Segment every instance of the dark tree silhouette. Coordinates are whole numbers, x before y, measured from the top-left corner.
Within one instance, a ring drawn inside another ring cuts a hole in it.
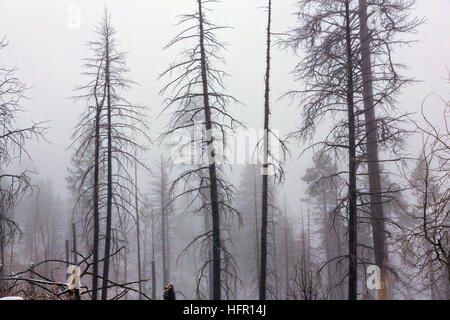
[[[20,229],[14,220],[8,213],[20,200],[27,193],[33,191],[30,175],[32,172],[28,170],[17,173],[13,173],[7,172],[7,167],[24,156],[31,159],[25,147],[26,141],[43,139],[46,131],[45,122],[35,123],[29,126],[22,127],[18,125],[17,120],[18,114],[24,111],[22,104],[25,97],[26,86],[15,76],[15,68],[0,66],[0,251],[1,265],[0,276],[4,275],[5,267],[5,248]],[[6,37],[0,40],[0,50],[4,49],[8,44]]]
[[[146,150],[144,146],[140,145],[137,138],[142,137],[149,142],[148,129],[144,112],[144,107],[132,104],[124,98],[124,91],[130,88],[133,82],[124,76],[128,71],[125,60],[125,53],[117,51],[116,35],[108,13],[106,9],[103,19],[96,29],[98,40],[90,42],[89,46],[93,53],[93,57],[86,60],[84,75],[90,78],[88,84],[77,89],[82,93],[74,98],[86,102],[87,108],[80,118],[72,138],[75,149],[73,162],[75,167],[81,167],[76,176],[71,178],[78,191],[77,206],[81,197],[87,196],[92,201],[84,201],[84,206],[81,211],[88,217],[86,221],[94,220],[93,273],[93,298],[97,299],[97,288],[98,268],[99,246],[101,213],[105,208],[105,234],[103,272],[102,299],[107,299],[109,272],[109,258],[111,251],[111,245],[113,225],[113,209],[119,214],[133,216],[136,209],[135,198],[136,192],[132,174],[129,169],[137,163],[146,169],[148,167],[136,157],[138,151]]]
[[[292,135],[306,139],[312,139],[323,118],[333,123],[331,128],[323,141],[314,143],[308,148],[319,148],[324,151],[347,156],[349,163],[347,169],[337,174],[348,174],[348,201],[341,201],[337,207],[347,204],[349,216],[349,281],[351,282],[349,298],[356,299],[357,263],[356,251],[357,237],[357,208],[362,213],[367,213],[366,206],[370,207],[373,234],[375,263],[381,267],[383,276],[388,269],[385,257],[382,263],[379,258],[384,256],[385,248],[379,249],[385,235],[381,238],[385,216],[377,218],[376,214],[381,214],[381,202],[387,202],[394,191],[387,189],[377,191],[375,180],[367,189],[362,181],[364,176],[368,174],[373,178],[381,172],[373,162],[398,162],[404,158],[401,153],[407,131],[402,128],[402,121],[407,117],[396,111],[396,97],[401,87],[411,82],[397,72],[403,66],[392,62],[391,51],[394,46],[411,42],[397,38],[399,34],[411,32],[422,20],[410,19],[408,11],[414,1],[396,1],[390,4],[383,1],[371,1],[370,5],[381,8],[381,27],[371,32],[370,51],[372,55],[372,61],[366,57],[362,65],[362,51],[366,50],[367,40],[361,33],[359,2],[351,0],[329,1],[304,0],[298,2],[299,9],[298,16],[301,26],[292,31],[285,44],[294,48],[301,46],[306,50],[306,57],[294,70],[295,78],[309,81],[304,90],[293,91],[286,94],[292,98],[299,96],[301,100],[303,121],[301,128]],[[384,159],[376,159],[374,150],[387,151],[394,156]],[[372,86],[373,107],[368,106],[368,78]],[[375,128],[369,114],[375,106],[377,111]],[[386,275],[384,280],[384,289],[388,288]],[[387,298],[381,289],[379,298]],[[366,71],[371,67],[371,77]],[[362,25],[366,23],[362,17]],[[370,117],[362,119],[366,114]],[[370,143],[371,151],[367,150]]]
[[[184,50],[182,59],[169,67],[161,76],[165,77],[174,75],[164,87],[160,93],[171,95],[167,100],[167,105],[164,110],[175,109],[172,114],[167,131],[161,136],[161,140],[177,134],[182,134],[189,130],[194,131],[198,117],[202,130],[202,136],[199,140],[194,137],[192,143],[201,144],[202,157],[206,159],[201,166],[185,172],[175,180],[175,185],[184,181],[187,189],[174,199],[188,193],[197,193],[196,199],[201,199],[200,191],[209,190],[208,198],[204,200],[204,206],[209,208],[211,213],[213,252],[212,262],[213,266],[213,297],[216,301],[221,299],[221,288],[222,258],[220,253],[224,251],[223,240],[221,236],[221,218],[226,212],[237,213],[232,204],[232,187],[220,176],[221,166],[218,162],[218,150],[227,148],[224,137],[226,129],[233,129],[241,123],[229,113],[228,106],[230,102],[237,102],[233,97],[223,92],[225,72],[219,69],[215,64],[224,62],[219,53],[225,46],[217,39],[215,32],[227,28],[216,25],[207,19],[206,14],[208,10],[205,5],[218,2],[214,0],[197,0],[197,9],[195,13],[181,15],[179,25],[188,25],[168,44],[167,48],[180,44],[192,48]],[[190,180],[200,176],[200,185],[190,187]],[[216,132],[221,138],[215,136]]]

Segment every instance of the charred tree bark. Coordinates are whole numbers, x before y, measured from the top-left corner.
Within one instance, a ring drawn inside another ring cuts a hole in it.
[[[112,212],[112,122],[111,90],[110,77],[109,34],[105,37],[106,41],[105,47],[106,51],[105,79],[107,90],[107,199],[105,245],[103,271],[102,301],[107,299],[108,286],[109,266],[111,246]],[[106,25],[107,31],[109,33],[109,25]]]
[[[349,244],[349,277],[348,300],[357,300],[357,208],[356,201],[357,197],[356,188],[356,155],[355,132],[354,92],[353,73],[353,59],[351,39],[351,30],[350,19],[349,0],[345,0],[345,19],[346,23],[345,27],[346,37],[347,76],[348,131],[349,141],[349,166],[348,189],[348,210],[349,220],[348,224]]]
[[[78,260],[77,243],[77,239],[76,228],[75,223],[72,223],[72,234],[73,240],[72,238],[73,244],[72,242],[73,249],[72,247],[73,255],[73,261],[74,265],[78,266]]]
[[[152,260],[151,265],[152,271],[151,269],[152,275],[152,300],[156,300],[156,279],[155,260],[155,245],[154,226],[154,216],[153,207],[151,207],[151,222],[152,242]]]
[[[257,178],[255,168],[253,168],[254,178],[254,203],[255,225],[255,238],[256,260],[257,276],[258,286],[258,292],[259,292],[261,284],[261,270],[260,265],[261,261],[260,256],[259,234],[258,215],[258,211],[257,190]]]
[[[274,288],[273,298],[276,300],[280,299],[279,298],[278,273],[278,257],[277,253],[276,232],[276,225],[275,221],[273,203],[271,206],[271,226],[272,232],[271,239],[273,251],[272,257],[273,263]]]
[[[359,14],[360,30],[361,52],[361,69],[363,81],[363,89],[364,111],[366,132],[368,177],[369,181],[370,204],[375,262],[381,271],[381,289],[378,293],[379,300],[385,300],[389,299],[389,282],[387,268],[388,256],[385,229],[385,225],[379,161],[377,135],[377,122],[373,95],[372,74],[369,32],[367,22],[367,0],[359,0]]]
[[[3,223],[2,213],[0,211],[0,277],[3,278],[5,274],[5,248],[4,241],[5,237],[4,232],[5,234]],[[4,289],[4,280],[0,280],[0,289]]]
[[[124,283],[128,283],[128,252],[126,249],[124,252],[124,260],[123,277],[123,281]],[[128,291],[124,296],[125,300],[126,300],[128,296]]]
[[[332,267],[335,264],[330,262],[332,258],[331,255],[331,249],[330,236],[331,226],[329,223],[328,211],[327,206],[327,196],[325,188],[323,188],[322,193],[322,201],[323,219],[325,220],[323,225],[325,229],[324,232],[325,238],[326,260],[328,262],[327,267],[327,273],[328,287],[330,290],[333,284]]]
[[[285,253],[284,251],[285,257],[285,273],[286,289],[285,287],[286,293],[286,299],[288,299],[289,294],[290,290],[289,269],[289,253],[288,251],[289,245],[288,243],[290,235],[289,234],[289,226],[287,214],[286,199],[285,197],[284,214],[285,223],[284,226],[284,245]]]
[[[153,259],[151,263],[152,273],[152,300],[156,300],[156,277],[155,262]]]
[[[270,85],[270,71],[271,49],[271,27],[272,1],[270,0],[268,2],[267,40],[266,57],[265,90],[264,117],[264,157],[263,170],[262,193],[262,209],[261,232],[261,261],[260,284],[260,289],[259,296],[260,300],[266,300],[267,272],[267,226],[268,204],[268,174],[269,162],[268,158],[269,154],[269,127],[270,107],[269,103]]]
[[[213,293],[213,267],[211,262],[209,262],[208,265],[208,278],[209,292],[209,296],[210,300],[214,300]],[[211,225],[209,217],[209,213],[206,209],[204,212],[205,233],[211,232]],[[208,252],[207,257],[208,255],[208,261],[212,261],[212,245],[208,245]]]
[[[94,224],[93,247],[93,264],[92,287],[92,300],[97,300],[98,296],[98,272],[99,250],[99,236],[100,232],[99,221],[100,221],[99,214],[99,175],[100,131],[100,119],[103,102],[100,106],[97,101],[96,109],[95,124],[94,168],[94,185],[93,192],[94,190],[93,199],[93,220]],[[99,80],[99,75],[97,73],[97,84]]]
[[[166,189],[165,172],[165,162],[161,156],[161,195],[160,193],[161,201],[161,229],[162,259],[163,277],[163,281],[164,285],[167,285],[169,281],[168,277],[167,268],[167,259],[166,252],[167,254],[166,241],[166,222],[167,224],[166,209],[165,193]]]
[[[137,248],[138,270],[138,281],[139,281],[138,285],[139,289],[139,300],[142,300],[142,296],[141,292],[143,291],[142,288],[142,281],[141,264],[141,260],[140,239],[140,224],[139,217],[138,200],[138,196],[137,175],[137,168],[138,164],[136,160],[135,162],[135,202],[136,222],[137,244]]]
[[[212,127],[211,112],[209,102],[209,93],[207,73],[207,63],[204,42],[204,34],[202,1],[198,0],[198,7],[200,35],[201,67],[201,73],[203,93],[203,100],[204,108],[207,149],[209,159],[209,163],[210,195],[211,204],[213,244],[213,294],[214,300],[221,300],[221,250],[220,227],[220,218],[218,194],[214,144],[214,139],[212,135]]]

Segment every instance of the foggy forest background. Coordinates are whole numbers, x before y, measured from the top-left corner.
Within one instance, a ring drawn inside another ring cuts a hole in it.
[[[83,299],[162,299],[165,285],[173,282],[177,299],[272,299],[277,300],[450,299],[449,239],[450,181],[449,26],[449,0],[285,0],[225,1],[203,0],[127,2],[123,1],[3,1],[0,9],[0,296],[21,296],[26,299],[70,299],[66,284],[68,266],[79,265],[81,282],[78,294]]]

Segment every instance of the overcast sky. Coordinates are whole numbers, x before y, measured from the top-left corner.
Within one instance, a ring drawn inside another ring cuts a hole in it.
[[[163,98],[158,93],[164,83],[157,80],[158,76],[177,56],[177,50],[161,51],[178,29],[175,25],[179,14],[191,12],[195,4],[195,0],[123,0],[105,1],[89,0],[77,1],[55,0],[0,0],[0,36],[6,36],[10,45],[0,52],[1,65],[18,67],[17,76],[31,88],[27,94],[30,99],[24,103],[29,112],[21,116],[24,121],[50,120],[50,129],[47,136],[50,143],[28,144],[34,163],[23,162],[25,166],[37,169],[39,179],[51,179],[61,197],[66,197],[65,180],[71,152],[67,150],[72,129],[85,106],[70,100],[74,88],[82,84],[82,59],[89,56],[85,43],[94,38],[93,28],[100,21],[106,3],[110,11],[120,44],[120,50],[128,51],[128,66],[131,70],[130,78],[139,83],[128,95],[131,101],[149,106],[151,120],[161,111]],[[265,11],[258,8],[266,3],[262,0],[227,0],[214,6],[215,11],[209,17],[219,24],[229,25],[234,28],[220,33],[221,40],[228,42],[228,51],[223,53],[227,63],[225,70],[232,75],[227,81],[229,92],[245,104],[235,109],[235,114],[251,128],[262,128],[264,84],[263,80],[265,55]],[[417,39],[421,41],[408,48],[400,48],[395,54],[395,59],[411,67],[407,72],[422,82],[404,90],[399,100],[402,109],[417,113],[423,97],[433,92],[448,98],[450,86],[444,81],[450,64],[450,0],[418,0],[416,14],[427,18],[427,23],[418,29]],[[274,50],[272,64],[273,72],[272,81],[273,127],[280,129],[283,135],[295,128],[299,121],[297,108],[278,98],[284,91],[302,86],[292,81],[290,72],[299,59],[290,52]],[[298,160],[300,147],[292,149],[293,160],[288,163],[288,171],[285,189],[292,215],[304,190],[300,179],[311,162],[309,154]],[[273,5],[273,32],[284,32],[295,26],[294,9],[295,0],[274,0]],[[434,97],[426,106],[435,119],[442,118],[442,105]],[[152,123],[152,136],[156,137],[161,130],[162,121]],[[411,151],[418,145],[411,143]],[[157,154],[154,146],[152,153]]]

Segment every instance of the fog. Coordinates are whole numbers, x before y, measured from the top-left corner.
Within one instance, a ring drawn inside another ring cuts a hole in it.
[[[146,106],[152,143],[138,140],[149,149],[139,158],[152,170],[153,174],[139,166],[138,185],[141,193],[148,193],[158,182],[156,175],[161,154],[167,155],[167,147],[164,142],[160,146],[158,138],[168,124],[169,115],[163,112],[166,96],[159,94],[165,83],[159,77],[179,55],[182,47],[163,49],[181,30],[177,23],[177,16],[195,11],[198,1],[156,0],[125,1],[117,0],[104,1],[92,0],[67,1],[63,0],[0,0],[0,38],[6,36],[9,45],[0,51],[1,65],[17,68],[15,76],[29,88],[25,93],[27,99],[20,102],[25,110],[17,116],[19,125],[25,126],[32,122],[48,121],[45,139],[26,141],[26,149],[29,154],[13,161],[1,171],[32,170],[31,180],[39,184],[50,180],[56,198],[60,198],[61,222],[56,214],[54,220],[68,231],[67,223],[73,209],[73,196],[67,187],[68,170],[74,150],[70,147],[75,125],[87,106],[81,101],[73,101],[74,89],[86,83],[86,77],[82,75],[84,59],[93,55],[86,45],[97,37],[93,30],[101,22],[106,6],[111,16],[111,22],[117,32],[118,50],[127,52],[126,63],[130,71],[126,76],[137,83],[126,94],[126,98],[136,104]],[[264,121],[264,86],[267,12],[262,8],[268,2],[261,0],[249,1],[226,0],[208,5],[212,9],[208,14],[209,20],[231,28],[217,31],[217,36],[227,47],[222,53],[226,63],[222,68],[230,75],[225,78],[226,92],[237,98],[242,104],[231,103],[230,112],[250,129],[262,129]],[[425,23],[419,26],[415,34],[407,36],[418,41],[409,45],[395,48],[392,59],[409,67],[401,73],[418,81],[400,89],[396,105],[399,111],[411,113],[411,118],[420,121],[421,102],[430,94],[434,93],[423,106],[429,120],[437,126],[444,127],[445,121],[442,99],[449,98],[448,69],[450,65],[450,27],[448,16],[450,0],[418,0],[412,15],[426,18]],[[279,42],[285,37],[285,33],[297,26],[295,0],[273,1],[272,16],[273,39],[270,82],[271,128],[284,137],[301,125],[300,101],[282,97],[288,90],[300,90],[305,84],[302,79],[295,79],[292,70],[305,57],[303,52],[284,48]],[[301,238],[314,204],[308,200],[307,185],[302,179],[313,164],[313,150],[304,151],[312,142],[288,139],[290,155],[284,164],[285,180],[276,189],[278,204],[290,219],[293,229],[293,237]],[[203,229],[203,218],[190,218],[183,210],[184,202],[180,199],[172,209],[182,218],[174,219],[170,236],[174,243],[171,254],[173,263],[186,245]],[[407,137],[404,152],[414,158],[422,149],[421,140],[414,134]],[[232,165],[228,179],[238,188],[242,188],[242,178],[247,167],[243,165]],[[177,275],[184,295],[195,299],[195,284]],[[315,219],[311,224],[313,246],[319,248],[321,243],[318,223]],[[188,260],[172,267],[172,272],[179,274],[184,267],[195,275],[196,266],[192,266]],[[24,223],[30,200],[24,199],[18,205],[20,221]],[[314,142],[326,135],[332,125],[329,119],[322,123]],[[135,264],[134,234],[130,243],[130,264]],[[238,252],[236,256],[237,263],[252,265],[242,257],[246,253]],[[235,244],[249,240],[236,230]],[[257,298],[256,292],[234,296],[240,298]],[[183,221],[193,223],[192,230],[184,230]],[[182,169],[175,166],[171,179]],[[135,271],[129,270],[129,278],[135,279]],[[158,286],[162,289],[162,279],[158,279]],[[423,292],[416,297],[429,297]],[[251,272],[243,267],[240,273]],[[407,123],[406,128],[412,128],[412,123]],[[405,195],[406,199],[411,200],[411,195]]]

